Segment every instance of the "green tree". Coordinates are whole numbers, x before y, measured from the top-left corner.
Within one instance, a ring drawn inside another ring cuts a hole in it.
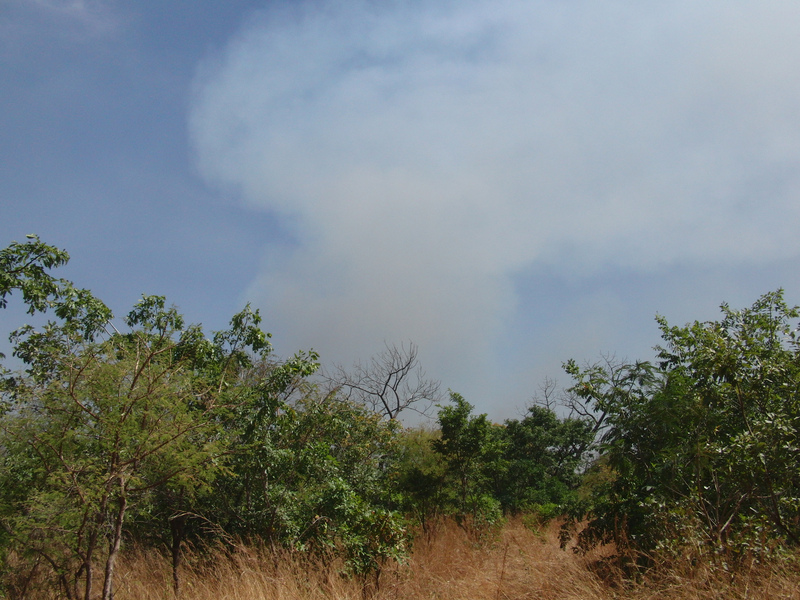
[[[670,327],[664,318],[658,318],[665,345],[658,350],[662,366],[672,378],[681,380],[693,403],[701,407],[704,418],[702,434],[703,447],[696,460],[698,476],[693,489],[695,510],[717,544],[725,544],[737,533],[767,526],[770,534],[797,544],[800,540],[800,474],[797,467],[800,462],[800,356],[797,337],[798,308],[785,304],[782,289],[760,297],[750,308],[738,311],[722,304],[723,318],[717,322],[692,324],[684,327]]]
[[[504,467],[502,460],[503,442],[500,428],[493,425],[488,419],[486,414],[472,415],[473,406],[458,393],[450,392],[451,405],[441,406],[438,415],[441,437],[432,441],[433,449],[444,459],[447,490],[450,496],[449,500],[450,510],[460,525],[470,532],[480,535],[485,528],[498,522],[500,518],[500,504],[492,495],[493,483]]]
[[[209,420],[203,432],[213,437],[215,452],[211,462],[202,463],[200,467],[174,477],[153,488],[146,502],[142,502],[133,513],[129,530],[140,541],[166,546],[170,549],[174,593],[180,594],[180,571],[184,545],[191,536],[201,544],[204,531],[218,527],[218,515],[203,512],[209,497],[214,494],[214,481],[218,474],[226,471],[226,460],[234,451],[235,435],[227,425],[233,412],[248,402],[256,387],[255,378],[261,375],[264,365],[275,363],[271,356],[270,335],[260,329],[261,315],[248,306],[232,317],[228,329],[216,332],[208,341],[199,326],[192,326],[183,332],[171,360],[181,363],[190,375],[192,388],[196,398],[193,408],[197,413],[196,418]],[[137,324],[158,319],[158,315],[144,313],[136,319]],[[277,368],[272,375],[272,381],[286,379],[284,372]]]
[[[682,455],[691,451],[693,428],[680,425],[689,423],[690,416],[683,405],[684,397],[674,386],[669,394],[664,391],[666,380],[663,373],[648,363],[614,363],[607,361],[582,370],[572,361],[565,368],[577,380],[571,391],[592,406],[602,417],[603,426],[596,461],[584,480],[591,485],[590,525],[581,532],[579,541],[582,548],[587,549],[599,543],[614,543],[623,553],[631,550],[651,552],[667,534],[665,519],[670,519],[678,508],[671,500],[676,483],[674,466],[682,463]],[[586,508],[581,505],[577,505],[578,512]]]
[[[672,327],[659,316],[664,345],[657,347],[660,362],[657,367],[647,363],[618,366],[612,378],[608,370],[597,366],[580,371],[573,362],[566,366],[575,379],[574,391],[607,415],[602,445],[602,463],[611,472],[595,490],[592,518],[582,540],[586,545],[607,540],[645,552],[668,546],[676,539],[694,543],[698,550],[731,556],[765,547],[772,542],[798,544],[800,516],[800,443],[800,360],[795,322],[799,315],[797,308],[786,305],[781,290],[761,296],[752,307],[738,311],[722,305],[722,320]]]
[[[532,405],[522,420],[506,420],[504,435],[506,441],[504,457],[507,465],[506,471],[496,492],[505,510],[515,513],[550,506],[552,511],[567,504],[580,484],[580,468],[583,464],[586,450],[594,439],[589,421],[577,418],[560,419],[553,410],[544,406]]]
[[[246,537],[322,556],[343,556],[351,573],[378,574],[384,561],[403,557],[407,535],[401,518],[391,508],[388,468],[399,424],[335,394],[322,395],[307,379],[318,369],[316,353],[300,353],[285,362],[271,359],[268,335],[260,329],[260,315],[248,307],[233,317],[229,328],[207,339],[200,326],[187,326],[182,316],[159,296],[143,297],[126,318],[128,333],[121,334],[110,324],[111,312],[88,292],[50,275],[49,270],[65,263],[69,255],[32,237],[27,244],[14,244],[0,253],[0,308],[13,291],[21,290],[30,312],[52,310],[56,318],[39,329],[26,325],[12,334],[15,355],[25,363],[25,371],[7,376],[0,400],[0,555],[5,569],[3,580],[10,594],[24,597],[26,585],[36,577],[50,580],[69,599],[97,597],[112,598],[116,560],[126,531],[141,540],[167,541],[172,550],[173,584],[177,594],[182,546],[193,533],[199,543],[213,540],[210,531]]]
[[[421,427],[401,431],[392,459],[391,485],[395,494],[394,503],[417,523],[425,534],[432,534],[437,523],[446,509],[445,478],[445,463],[441,455],[433,449],[433,442],[439,438],[439,432]]]
[[[67,597],[89,599],[95,596],[96,563],[103,562],[102,599],[111,599],[116,560],[122,542],[125,519],[131,509],[146,503],[155,490],[167,484],[193,486],[215,468],[212,459],[223,452],[216,435],[216,412],[227,399],[223,393],[230,365],[243,359],[232,349],[205,339],[198,327],[186,327],[182,316],[173,308],[166,308],[163,297],[144,297],[125,319],[132,332],[107,336],[99,341],[91,341],[71,322],[49,323],[41,333],[27,327],[17,334],[16,354],[26,361],[28,373],[18,376],[7,398],[11,408],[0,420],[3,494],[0,517],[10,547],[29,560],[29,569],[48,568]],[[244,344],[255,350],[266,349],[266,340],[246,320],[235,318],[230,337],[245,336]]]
[[[393,451],[398,425],[358,403],[330,394],[322,394],[305,379],[317,369],[316,356],[297,355],[294,360],[267,368],[251,388],[251,394],[230,413],[226,426],[232,435],[232,452],[228,458],[226,474],[215,482],[214,505],[211,509],[227,534],[251,539],[259,538],[273,548],[281,547],[325,557],[336,555],[343,557],[349,571],[361,575],[378,574],[384,561],[403,557],[405,550],[405,530],[399,515],[390,510],[390,493],[385,465]]]

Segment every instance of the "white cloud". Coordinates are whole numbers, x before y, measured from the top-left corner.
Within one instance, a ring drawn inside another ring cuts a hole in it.
[[[267,261],[251,292],[296,345],[313,345],[344,360],[381,348],[383,340],[414,339],[430,356],[439,374],[477,381],[492,360],[493,345],[515,314],[514,275],[543,263],[578,278],[614,266],[646,273],[678,262],[696,266],[750,264],[796,256],[800,248],[796,228],[800,215],[800,46],[796,34],[800,6],[792,2],[564,2],[470,2],[367,3],[312,2],[285,10],[269,9],[243,29],[222,54],[207,61],[199,70],[191,114],[191,130],[200,170],[213,184],[236,187],[249,204],[291,217],[299,247]]]

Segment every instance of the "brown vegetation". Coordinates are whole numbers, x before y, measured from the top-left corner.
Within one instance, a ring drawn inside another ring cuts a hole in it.
[[[526,528],[520,521],[511,521],[490,541],[477,544],[454,524],[443,524],[430,538],[418,540],[407,564],[388,567],[381,573],[378,583],[340,576],[337,564],[312,563],[286,555],[276,557],[265,549],[242,547],[231,553],[221,552],[204,557],[196,552],[186,563],[182,599],[187,600],[374,600],[403,599],[473,600],[542,599],[619,600],[782,599],[800,599],[800,572],[787,566],[793,561],[784,560],[770,565],[753,565],[741,572],[731,574],[723,568],[706,565],[683,568],[664,566],[635,582],[626,580],[612,569],[605,567],[608,549],[583,556],[559,549],[556,523],[539,532]],[[169,560],[152,552],[128,551],[123,558],[116,593],[116,600],[160,600],[173,598]]]

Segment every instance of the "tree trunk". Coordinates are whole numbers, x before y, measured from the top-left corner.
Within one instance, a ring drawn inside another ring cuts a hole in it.
[[[84,559],[84,563],[78,572],[79,574],[82,569],[85,573],[84,600],[91,600],[93,585],[93,567],[92,563],[93,553],[96,546],[98,534],[96,529],[91,532],[87,543],[87,547]],[[77,587],[75,597],[78,598]],[[78,582],[76,578],[76,587]]]
[[[122,491],[116,516],[106,564],[102,600],[113,600],[113,590],[112,585],[115,566],[115,562],[121,546],[123,521],[127,505],[127,498],[125,492],[125,483],[121,482]]]
[[[177,515],[170,519],[170,527],[172,539],[171,549],[173,590],[176,598],[180,597],[180,575],[179,571],[182,560],[181,548],[185,533],[186,515]]]

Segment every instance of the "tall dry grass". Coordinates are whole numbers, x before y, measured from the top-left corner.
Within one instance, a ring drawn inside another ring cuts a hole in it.
[[[492,540],[477,544],[454,524],[443,524],[432,537],[417,540],[408,564],[388,567],[381,573],[378,583],[343,577],[339,574],[341,565],[315,563],[250,547],[212,555],[190,555],[182,572],[182,600],[391,600],[484,600],[518,599],[565,600],[601,600],[800,599],[800,575],[784,562],[771,565],[755,565],[735,575],[709,565],[680,568],[663,566],[637,582],[625,581],[619,573],[603,567],[608,551],[581,556],[559,549],[556,524],[540,532],[529,530],[517,521],[511,521]],[[152,552],[130,551],[124,557],[117,581],[116,600],[170,600],[174,598],[169,560]]]

